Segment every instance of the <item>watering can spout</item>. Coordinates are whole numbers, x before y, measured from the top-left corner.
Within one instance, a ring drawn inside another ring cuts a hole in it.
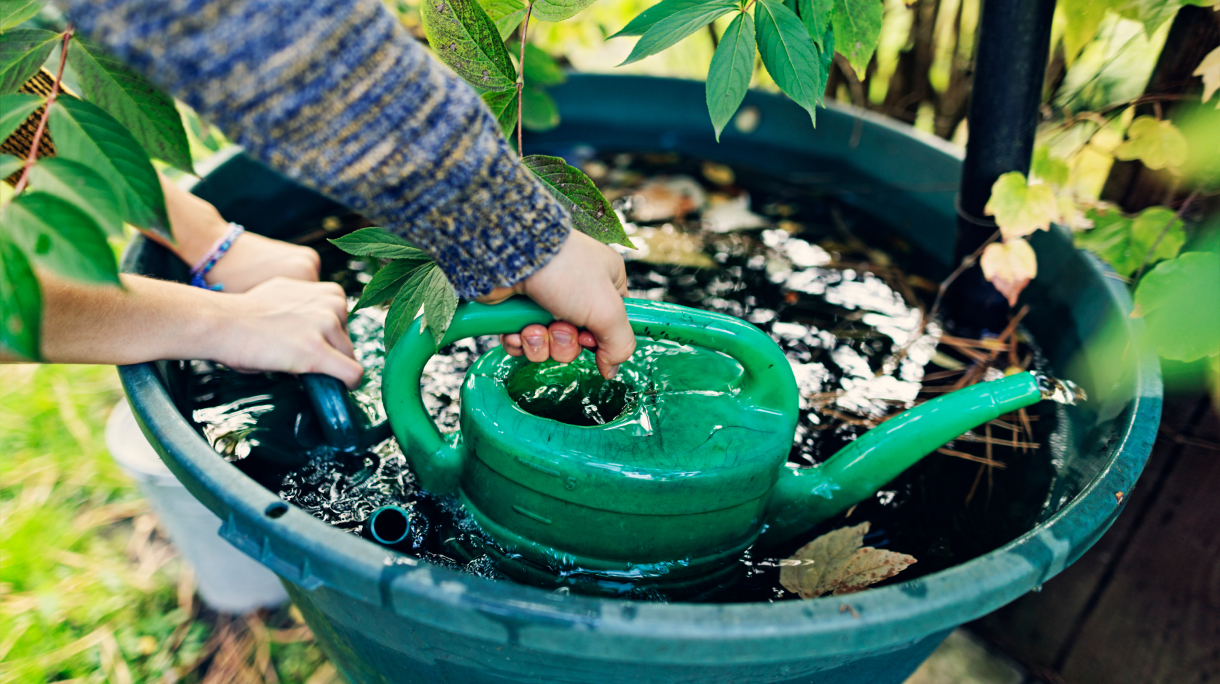
[[[898,415],[866,433],[816,468],[783,468],[768,507],[768,523],[758,542],[763,548],[781,544],[826,519],[865,499],[922,458],[946,443],[974,428],[1009,412],[1035,404],[1045,396],[1036,375],[1024,372],[1000,380],[978,384],[932,400]]]

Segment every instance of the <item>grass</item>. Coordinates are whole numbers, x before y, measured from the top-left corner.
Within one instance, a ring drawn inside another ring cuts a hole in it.
[[[239,682],[320,684],[336,680],[335,671],[324,659],[294,609],[232,617],[211,612],[196,600],[190,568],[181,563],[137,490],[112,461],[104,446],[104,422],[121,395],[114,368],[61,366],[0,366],[0,684],[64,682],[128,684],[139,682]]]

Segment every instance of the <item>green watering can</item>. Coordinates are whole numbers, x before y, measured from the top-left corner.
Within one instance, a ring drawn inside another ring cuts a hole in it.
[[[470,556],[488,553],[503,572],[516,580],[542,586],[570,586],[590,594],[655,589],[673,597],[706,594],[733,581],[742,566],[738,561],[748,546],[775,547],[869,496],[929,453],[976,426],[1046,397],[1038,377],[1026,372],[969,387],[906,411],[870,431],[816,468],[797,468],[786,463],[798,418],[798,392],[791,366],[776,343],[755,326],[731,316],[662,303],[629,299],[625,304],[639,347],[615,377],[635,392],[622,414],[601,425],[574,425],[528,413],[510,395],[509,386],[555,373],[497,348],[481,356],[468,371],[462,386],[460,431],[442,436],[424,408],[419,387],[423,368],[438,347],[418,319],[388,355],[383,372],[383,400],[390,425],[424,490],[439,496],[453,496],[494,544],[464,551]],[[554,318],[535,303],[517,298],[495,306],[462,303],[440,346],[470,337],[519,331],[529,324],[549,324]],[[337,381],[313,377],[306,383],[332,444],[356,445],[384,437],[385,426],[355,427]]]

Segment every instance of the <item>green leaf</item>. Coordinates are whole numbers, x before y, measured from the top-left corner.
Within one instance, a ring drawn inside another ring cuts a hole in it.
[[[527,85],[546,87],[559,85],[567,82],[567,74],[551,56],[539,47],[527,42],[525,49],[525,55],[524,78]]]
[[[1001,175],[993,185],[989,199],[984,208],[985,215],[994,216],[1005,240],[1009,240],[1029,235],[1039,230],[1049,230],[1050,224],[1059,218],[1059,206],[1052,188],[1045,183],[1029,184],[1024,175],[1016,170]]]
[[[119,199],[110,183],[90,167],[62,157],[41,158],[32,168],[27,193],[48,193],[68,202],[88,215],[105,233],[114,237],[122,237],[122,211]]]
[[[7,154],[0,154],[0,179],[3,179],[22,169],[24,165],[24,160],[18,158]]]
[[[466,81],[483,90],[503,90],[516,87],[516,72],[495,24],[475,0],[423,0],[420,6],[421,15],[428,40],[437,57]]]
[[[480,0],[480,5],[497,27],[501,40],[506,40],[520,24],[526,13],[527,8],[524,0]]]
[[[458,304],[458,298],[454,289],[441,269],[436,267],[432,272],[427,282],[423,301],[424,317],[424,323],[431,331],[435,342],[439,346],[451,322]]]
[[[45,3],[43,0],[0,0],[0,31],[5,31],[34,17],[40,12]]]
[[[44,98],[31,94],[17,93],[0,96],[0,141],[7,139],[30,115],[42,105]]]
[[[1173,18],[1184,3],[1179,0],[1118,0],[1119,14],[1125,18],[1131,19],[1142,23],[1146,35],[1151,37],[1159,27]]]
[[[1094,39],[1107,12],[1119,4],[1114,0],[1058,0],[1057,6],[1061,11],[1064,23],[1063,34],[1064,57],[1066,65],[1070,67],[1086,45]]]
[[[556,22],[563,21],[572,17],[595,2],[597,0],[535,0],[533,3],[532,16],[545,21]]]
[[[868,65],[879,41],[883,14],[883,5],[881,0],[834,0],[834,9],[830,17],[835,31],[838,52],[845,56],[859,77],[863,79]]]
[[[578,169],[567,164],[562,158],[542,155],[531,155],[521,159],[523,163],[542,180],[545,185],[562,205],[570,212],[575,228],[605,244],[619,244],[631,248],[635,248],[626,234],[620,221],[609,203],[586,175]]]
[[[834,5],[834,0],[797,0],[798,12],[800,18],[815,43],[822,52],[828,52],[825,45],[825,37],[831,29],[830,19]],[[833,47],[829,52],[833,56]]]
[[[434,270],[440,270],[434,263],[415,269],[395,296],[387,315],[384,328],[385,347],[388,352],[409,328],[424,302],[425,286]]]
[[[39,285],[27,259],[17,247],[0,235],[0,350],[31,360],[39,360],[39,340],[41,316],[41,295]]]
[[[665,50],[729,12],[738,8],[738,2],[734,0],[704,0],[699,3],[679,9],[662,18],[645,31],[626,60],[620,66],[632,63]],[[676,0],[664,0],[658,6],[667,4]]]
[[[27,81],[40,69],[60,39],[60,35],[50,31],[35,29],[16,29],[0,34],[0,95],[16,92]]]
[[[416,270],[431,262],[430,260],[395,260],[378,270],[371,280],[365,287],[359,300],[352,310],[354,312],[366,307],[379,305],[395,297],[401,288]]]
[[[13,199],[0,214],[0,222],[17,245],[37,264],[55,272],[66,278],[87,282],[119,285],[118,271],[114,253],[101,229],[86,213],[64,200],[44,193],[22,193]]]
[[[658,22],[679,12],[688,10],[703,4],[706,0],[661,0],[663,1],[643,11],[633,19],[622,29],[608,38],[636,36],[641,36]]]
[[[1058,189],[1064,187],[1069,183],[1070,170],[1066,160],[1051,156],[1049,146],[1040,145],[1035,148],[1032,160],[1030,176]]]
[[[722,131],[739,107],[744,98],[752,77],[755,59],[755,34],[753,17],[748,12],[741,12],[727,27],[712,58],[706,84],[706,101],[718,142]]]
[[[491,91],[483,93],[481,97],[496,118],[505,136],[511,138],[516,125],[518,113],[517,93],[515,89],[504,91]]]
[[[79,162],[90,167],[110,183],[118,193],[125,222],[171,237],[160,181],[145,151],[126,129],[103,110],[93,104],[74,98],[60,98],[50,109],[49,126],[59,157]]]
[[[173,100],[141,76],[132,71],[94,44],[83,40],[76,40],[70,49],[70,64],[77,76],[80,86],[88,100],[105,110],[125,127],[153,158],[159,159],[187,173],[194,173],[186,131]]]
[[[1134,296],[1137,314],[1142,316],[1161,357],[1180,361],[1191,361],[1220,354],[1220,252],[1189,252],[1159,264],[1141,279]]]
[[[1110,265],[1122,276],[1132,276],[1147,259],[1149,264],[1175,257],[1185,243],[1185,234],[1182,221],[1176,218],[1174,212],[1164,207],[1150,207],[1142,212],[1134,219],[1126,217],[1116,211],[1102,213],[1094,211],[1089,213],[1095,224],[1092,229],[1075,235],[1075,245],[1093,252]],[[1165,236],[1156,244],[1163,231]],[[1150,254],[1154,243],[1157,249]]]
[[[366,227],[329,241],[347,254],[392,259],[405,259],[409,260],[430,259],[428,255],[401,238],[380,227]]]
[[[820,84],[824,82],[818,53],[805,27],[792,11],[777,0],[757,0],[755,4],[756,40],[764,65],[779,87],[795,101],[809,112],[816,127],[816,104],[821,98]]]
[[[819,103],[823,102],[835,52],[835,37],[833,27],[828,24],[825,30],[824,36],[819,44],[819,64],[821,68],[821,78],[817,90],[819,94]]]
[[[1159,120],[1151,116],[1140,116],[1133,121],[1127,131],[1128,139],[1114,149],[1114,157],[1124,161],[1139,160],[1150,169],[1179,168],[1187,161],[1188,151],[1188,143],[1183,133],[1168,120]]]
[[[552,97],[542,89],[533,87],[525,87],[522,92],[522,124],[524,128],[533,131],[543,131],[553,129],[559,124],[560,118],[557,106]]]

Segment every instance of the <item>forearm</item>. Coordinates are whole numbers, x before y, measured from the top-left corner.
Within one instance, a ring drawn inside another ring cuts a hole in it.
[[[462,296],[476,296],[519,281],[550,260],[568,234],[568,216],[511,153],[495,121],[473,90],[429,57],[382,6],[380,0],[122,0],[62,0],[80,29],[105,43],[122,58],[161,83],[215,123],[255,157],[407,237],[434,256]]]
[[[50,362],[120,365],[163,359],[209,358],[209,337],[215,328],[216,298],[224,296],[180,284],[127,275],[121,276],[125,289],[82,284],[63,279],[43,271],[38,274],[43,296],[42,339],[43,360]]]

